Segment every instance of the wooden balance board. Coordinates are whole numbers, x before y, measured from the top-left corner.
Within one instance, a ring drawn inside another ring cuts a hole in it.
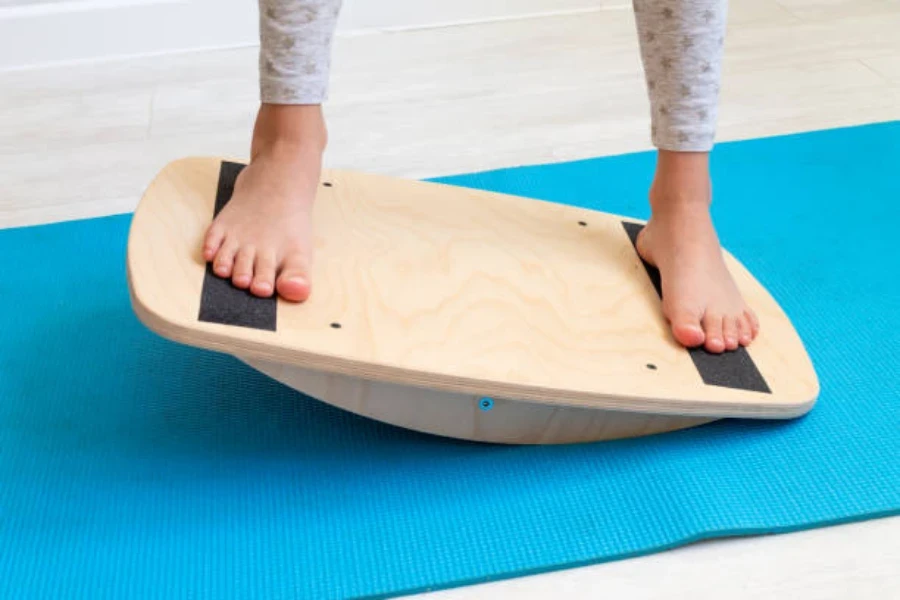
[[[216,158],[187,158],[169,164],[151,183],[134,215],[128,241],[128,277],[134,311],[148,328],[173,341],[234,355],[261,372],[312,397],[360,415],[407,428],[449,437],[500,443],[571,443],[660,433],[729,417],[780,419],[799,417],[812,407],[818,395],[818,379],[800,337],[778,304],[741,264],[726,252],[727,264],[761,321],[761,334],[750,348],[718,355],[677,345],[661,312],[658,273],[637,256],[633,242],[643,222],[602,212],[449,185],[337,170],[324,172],[314,211],[315,248],[311,299],[301,304],[258,298],[215,276],[201,257],[202,239],[213,217],[228,201],[243,163]]]

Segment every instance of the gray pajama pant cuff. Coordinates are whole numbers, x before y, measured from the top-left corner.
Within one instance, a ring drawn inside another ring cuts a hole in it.
[[[679,117],[683,114],[676,110],[674,114],[652,116],[651,141],[654,147],[660,150],[686,152],[710,152],[715,145],[716,131],[713,123],[709,120],[705,121],[705,126],[701,127],[695,122],[685,122]],[[689,114],[694,110],[685,110]]]
[[[724,39],[728,4],[727,0],[633,0],[641,54],[651,106],[651,138],[653,145],[662,150],[707,152],[712,149],[715,142]]]
[[[317,79],[307,81],[302,78],[285,80],[275,77],[262,77],[260,81],[260,98],[263,103],[270,104],[293,105],[318,105],[324,103],[328,97],[328,88],[327,83]]]
[[[260,35],[261,45],[259,57],[260,93],[262,102],[274,104],[320,104],[327,99],[328,93],[332,42],[342,2],[338,0],[259,0]]]

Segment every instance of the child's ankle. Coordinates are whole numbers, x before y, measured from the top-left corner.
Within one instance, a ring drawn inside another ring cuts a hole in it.
[[[711,185],[708,160],[708,155],[704,153],[685,153],[660,151],[658,158],[656,173],[650,192],[650,202],[654,213],[685,209],[690,210],[708,210],[711,200]]]
[[[286,156],[322,156],[327,144],[327,131],[320,105],[275,105],[263,104],[259,111],[254,129],[251,154],[254,158],[262,154]]]

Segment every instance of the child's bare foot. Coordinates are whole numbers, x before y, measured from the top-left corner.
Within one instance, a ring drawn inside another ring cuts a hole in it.
[[[233,196],[208,229],[203,249],[204,260],[212,262],[214,271],[218,276],[231,279],[234,285],[263,298],[276,292],[286,300],[301,302],[308,298],[311,288],[309,275],[312,256],[311,212],[321,172],[321,159],[325,143],[324,123],[318,107],[265,105],[260,111],[254,135],[251,161],[236,180]]]
[[[657,176],[650,194],[654,213],[636,242],[640,256],[659,269],[663,288],[662,306],[677,341],[687,347],[705,346],[708,351],[715,353],[736,349],[740,345],[749,345],[758,333],[759,324],[756,316],[743,299],[725,264],[720,245],[709,211],[711,192],[705,155],[702,160],[696,155],[668,156],[661,152]]]

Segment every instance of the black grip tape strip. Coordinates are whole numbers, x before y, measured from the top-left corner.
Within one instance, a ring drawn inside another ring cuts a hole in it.
[[[766,393],[771,393],[770,389],[744,346],[739,346],[737,350],[718,354],[710,353],[702,347],[687,349],[704,383],[708,385]],[[658,269],[641,259],[648,275],[661,300],[662,297],[661,278]],[[629,222],[622,223],[636,251],[636,242],[638,235],[643,228],[641,224]]]
[[[212,264],[208,262],[202,288],[199,315],[199,321],[274,331],[276,327],[277,302],[274,293],[271,297],[263,298],[253,295],[248,291],[234,287],[229,279],[220,278],[213,272]],[[221,162],[214,213],[215,217],[231,198],[236,178],[245,165],[231,162]]]

